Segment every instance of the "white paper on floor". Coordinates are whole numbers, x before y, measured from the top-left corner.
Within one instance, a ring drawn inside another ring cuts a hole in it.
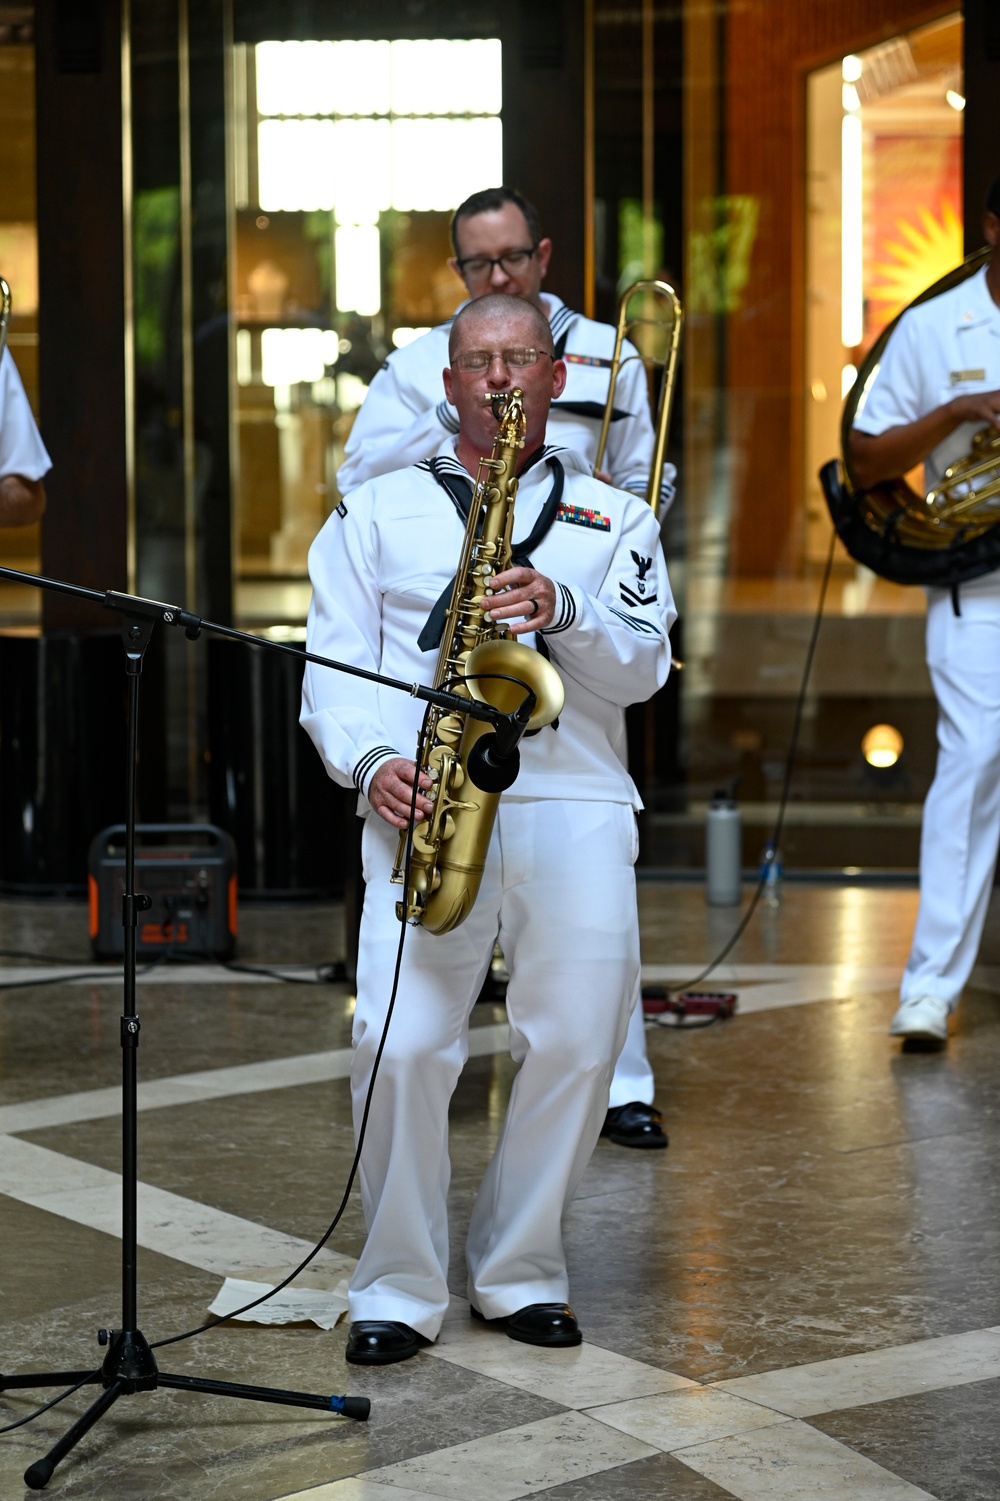
[[[347,1280],[343,1279],[332,1289],[290,1286],[245,1312],[235,1313],[237,1309],[274,1290],[271,1284],[227,1277],[208,1311],[214,1314],[263,1325],[278,1325],[311,1321],[324,1330],[332,1329],[347,1309]]]

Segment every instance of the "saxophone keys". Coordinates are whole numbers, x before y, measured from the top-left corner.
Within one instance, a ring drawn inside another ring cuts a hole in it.
[[[432,857],[436,854],[437,848],[436,842],[431,836],[430,824],[426,821],[417,825],[412,831],[412,842],[414,850],[426,857]],[[411,871],[410,884],[416,888],[425,872],[421,870]]]
[[[438,764],[446,774],[445,756],[452,756],[454,747],[458,746],[465,724],[459,715],[446,715],[437,724],[437,734],[442,744],[434,748],[429,758],[430,764]]]

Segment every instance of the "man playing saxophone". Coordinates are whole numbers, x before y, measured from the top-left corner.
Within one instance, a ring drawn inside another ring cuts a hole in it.
[[[452,326],[444,388],[460,425],[432,459],[364,483],[332,515],[311,549],[310,650],[408,680],[430,681],[436,656],[428,619],[454,572],[465,528],[463,512],[481,456],[490,453],[498,424],[489,398],[517,386],[523,390],[526,428],[518,475],[511,567],[494,578],[489,612],[525,645],[544,645],[566,688],[559,722],[522,741],[519,779],[502,795],[477,902],[459,928],[438,934],[407,928],[397,1000],[376,1080],[359,1175],[368,1237],[350,1286],[349,1362],[379,1365],[409,1358],[437,1335],[448,1301],[448,1105],[468,1050],[468,1020],[499,936],[510,973],[507,999],[513,1057],[520,1065],[495,1150],[473,1207],[466,1246],[470,1310],[512,1338],[545,1347],[577,1344],[582,1336],[570,1307],[560,1220],[599,1135],[638,973],[638,931],[634,877],[636,792],[620,757],[625,705],[653,694],[667,677],[673,607],[654,516],[645,502],[595,481],[577,454],[544,445],[549,404],[566,380],[544,315],[519,298],[487,296],[465,307]],[[356,785],[370,810],[362,841],[366,888],[359,949],[352,1083],[356,1128],[366,1099],[391,989],[399,927],[391,878],[399,830],[409,823],[420,709],[408,696],[310,664],[305,676],[302,721],[336,781]],[[423,774],[416,796],[417,818],[429,816],[431,780]]]
[[[941,1045],[947,1041],[949,1014],[955,1010],[976,959],[992,888],[1000,833],[1000,571],[995,570],[955,588],[928,588],[927,661],[938,706],[938,756],[934,779],[924,804],[920,860],[920,899],[913,941],[890,1034],[921,1044]],[[969,451],[973,434],[1000,421],[1000,177],[989,188],[982,229],[992,252],[987,265],[959,285],[905,312],[890,337],[876,375],[855,418],[851,448],[852,471],[858,484],[866,488],[925,462],[925,489],[939,484],[946,468]]]

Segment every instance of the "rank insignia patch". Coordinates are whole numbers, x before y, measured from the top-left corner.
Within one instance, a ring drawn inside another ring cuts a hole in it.
[[[646,576],[653,563],[652,557],[642,556],[632,549],[631,556],[636,566],[636,577],[634,589],[624,582],[620,582],[620,593],[623,602],[631,608],[657,602],[656,594],[648,594],[649,585]]]
[[[601,514],[599,510],[561,503],[558,508],[556,515],[558,521],[604,531],[610,531],[610,518]]]

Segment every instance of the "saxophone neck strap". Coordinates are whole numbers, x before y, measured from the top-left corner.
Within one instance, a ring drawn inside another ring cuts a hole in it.
[[[561,501],[565,482],[565,474],[562,464],[556,456],[550,455],[547,460],[553,479],[552,487],[528,536],[521,542],[512,543],[511,562],[513,566],[532,567],[530,552],[541,543],[553,524]],[[450,497],[463,523],[467,522],[473,491],[471,480],[441,466],[436,458],[430,461],[429,472]],[[418,638],[418,645],[424,653],[439,647],[456,582],[454,576],[442,592],[429,614]],[[533,455],[528,466],[536,461]],[[544,450],[537,450],[540,457]]]

